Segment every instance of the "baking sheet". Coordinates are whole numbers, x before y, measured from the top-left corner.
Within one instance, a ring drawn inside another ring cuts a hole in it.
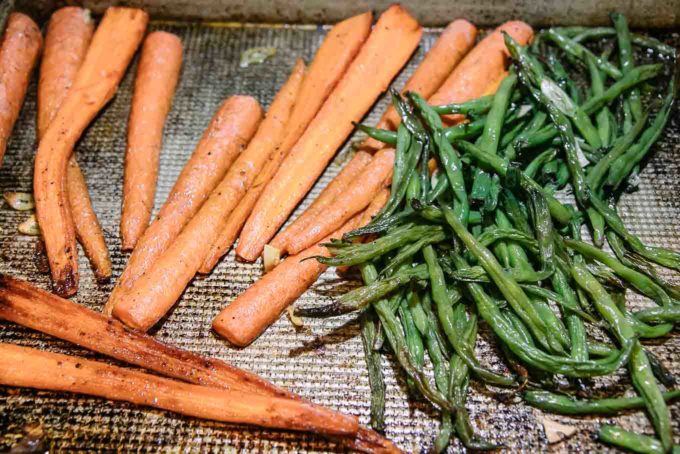
[[[326,320],[305,319],[306,327],[297,331],[285,316],[248,348],[238,351],[210,332],[212,318],[260,275],[261,265],[236,263],[231,253],[208,278],[194,279],[179,303],[155,333],[160,340],[193,351],[230,361],[322,405],[369,420],[369,390],[358,327],[352,316]],[[26,424],[42,424],[50,451],[89,452],[97,451],[246,452],[309,452],[338,451],[336,446],[320,438],[309,435],[215,423],[91,397],[0,387],[0,451],[8,449],[22,437]],[[298,56],[309,62],[326,32],[322,26],[230,26],[156,23],[151,28],[168,30],[181,36],[185,47],[183,72],[165,132],[155,209],[159,208],[219,103],[231,94],[249,94],[266,106],[284,81]],[[121,274],[128,255],[121,253],[118,226],[121,200],[126,127],[135,67],[127,73],[116,98],[100,115],[77,146],[77,153],[111,251],[115,278]],[[640,192],[625,196],[619,208],[629,228],[647,242],[680,250],[680,118],[676,105],[668,129],[641,177]],[[490,392],[473,383],[467,406],[477,432],[483,437],[506,446],[508,452],[604,452],[607,447],[593,441],[594,429],[611,418],[549,418],[579,428],[577,434],[563,442],[549,447],[540,421],[542,414],[512,398],[503,403]],[[425,403],[408,399],[404,379],[389,355],[383,358],[387,391],[386,414],[387,436],[407,452],[429,452],[438,427],[437,414]],[[35,150],[35,76],[0,172],[0,191],[31,191],[33,157]],[[0,271],[49,288],[48,276],[38,274],[33,263],[35,238],[19,235],[15,227],[29,215],[25,212],[14,212],[6,205],[0,207]],[[0,341],[110,361],[77,347],[0,320]],[[97,311],[102,307],[113,285],[98,286],[81,251],[81,284],[75,300]],[[341,281],[331,269],[297,304],[323,304],[355,284]],[[680,341],[676,334],[652,349],[674,373],[680,374]],[[239,68],[240,52],[254,46],[276,46],[278,54],[264,64]],[[351,153],[347,144],[314,188],[303,207],[328,183]],[[394,85],[400,87],[435,39],[438,30],[428,30],[416,54]],[[491,335],[483,329],[478,353],[486,364],[501,368]],[[630,413],[615,420],[626,428],[652,433],[644,413]],[[592,386],[618,390],[630,388],[625,372],[618,379],[593,382]],[[369,123],[376,121],[388,100],[382,99],[369,116]],[[672,406],[676,435],[680,430],[680,405]],[[454,441],[451,452],[463,450],[458,441]],[[665,35],[677,45],[678,35]]]

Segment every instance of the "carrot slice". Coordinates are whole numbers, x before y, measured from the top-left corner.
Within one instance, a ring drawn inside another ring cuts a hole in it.
[[[0,50],[0,168],[2,164],[8,141],[24,101],[33,68],[37,60],[42,44],[42,36],[39,28],[32,19],[22,13],[11,13],[8,19]]]
[[[239,257],[248,261],[254,261],[261,253],[265,244],[271,239],[322,172],[339,147],[353,130],[353,122],[359,121],[406,62],[417,46],[422,33],[421,25],[399,5],[391,5],[381,16],[359,53],[310,125],[291,151],[260,197],[243,229],[236,252]]]
[[[339,173],[324,189],[309,207],[290,225],[272,239],[270,245],[278,250],[282,254],[289,252],[287,245],[312,225],[316,217],[328,206],[332,203],[335,198],[344,192],[346,188],[350,186],[372,160],[371,154],[363,151],[358,151]]]
[[[507,68],[509,61],[509,55],[504,42],[502,32],[506,32],[522,45],[531,41],[533,37],[533,29],[527,24],[520,21],[509,21],[498,27],[475,46],[454,70],[434,95],[429,98],[430,104],[443,104],[457,102],[464,102],[481,96],[485,90],[500,78]],[[448,115],[443,118],[449,123],[461,121],[464,117],[460,115]]]
[[[296,255],[287,257],[283,262],[256,282],[227,306],[213,321],[213,329],[220,335],[236,346],[244,347],[250,344],[270,325],[277,320],[282,312],[310,287],[328,267],[311,258],[317,256],[329,256],[328,250],[320,245],[315,245]],[[387,198],[381,198],[381,203],[372,204],[365,212],[355,216],[337,231],[325,239],[341,238],[344,233],[361,226],[381,209]]]
[[[232,96],[222,103],[204,132],[191,157],[186,163],[158,215],[145,231],[136,246],[104,309],[109,316],[120,298],[172,243],[183,228],[198,211],[213,190],[223,178],[228,169],[256,131],[262,116],[261,108],[254,98],[246,96]]]
[[[208,199],[164,252],[160,254],[152,266],[125,292],[126,297],[121,298],[114,308],[113,314],[129,326],[146,331],[152,326],[172,307],[202,264],[209,251],[208,249],[221,232],[229,214],[243,196],[283,134],[285,125],[298,92],[304,71],[304,63],[299,59],[290,77],[276,96],[264,120],[247,148],[233,164],[222,181],[212,192]]]
[[[367,12],[339,22],[331,29],[318,49],[303,81],[299,96],[295,104],[286,128],[286,134],[242,201],[236,208],[220,236],[213,244],[206,260],[200,269],[200,273],[208,273],[213,269],[220,257],[228,252],[265,187],[277,171],[282,162],[308,126],[359,51],[371,29],[372,14]]]
[[[457,65],[474,45],[477,34],[477,28],[469,22],[463,19],[459,19],[450,23],[442,33],[402,89],[402,93],[409,91],[416,92],[427,99],[438,89]],[[400,117],[391,103],[375,127],[379,128],[396,130],[400,122]],[[369,137],[362,143],[361,148],[377,150],[384,147],[384,143]]]
[[[108,9],[95,33],[88,51],[71,88],[40,142],[36,157],[34,176],[34,192],[38,222],[45,242],[49,260],[54,290],[60,295],[72,295],[78,290],[78,270],[74,228],[65,187],[67,163],[75,144],[84,130],[108,101],[113,97],[128,65],[142,39],[148,20],[147,14],[143,10],[117,7]]]
[[[69,356],[5,343],[0,345],[0,383],[4,385],[87,394],[171,411],[181,414],[205,419],[275,428],[345,436],[357,434],[359,427],[357,417],[342,415],[333,411],[301,401],[190,384],[75,356]]]
[[[160,31],[149,34],[143,45],[136,77],[128,128],[128,137],[126,150],[122,209],[120,223],[122,250],[132,250],[149,223],[153,206],[164,125],[171,106],[182,63],[182,44],[180,39],[172,34]]]

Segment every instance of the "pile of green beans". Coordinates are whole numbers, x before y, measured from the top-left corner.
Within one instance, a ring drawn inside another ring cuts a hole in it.
[[[358,314],[372,395],[371,424],[378,430],[384,429],[385,388],[379,353],[391,348],[414,396],[424,398],[441,411],[441,428],[434,444],[437,453],[445,449],[454,435],[469,449],[494,449],[498,446],[477,436],[464,405],[470,384],[521,390],[525,402],[545,411],[571,415],[614,415],[627,410],[645,410],[655,430],[655,437],[636,435],[614,426],[601,427],[598,440],[637,452],[671,452],[674,448],[668,403],[679,397],[674,378],[643,342],[651,338],[661,343],[680,321],[680,289],[660,278],[656,265],[680,271],[680,253],[647,245],[627,229],[614,205],[662,133],[670,114],[675,94],[674,49],[649,37],[631,34],[624,16],[612,13],[613,28],[555,28],[540,32],[531,46],[521,47],[506,35],[506,45],[513,61],[509,73],[495,94],[462,103],[431,107],[418,93],[392,94],[393,103],[403,122],[396,132],[357,125],[368,135],[396,148],[390,198],[385,207],[368,225],[326,245],[333,255],[316,259],[331,266],[358,266],[365,284],[326,306],[297,308],[300,316],[325,317],[354,312]],[[627,367],[636,397],[576,398],[584,380],[614,374]],[[486,323],[495,336],[508,369],[485,367],[476,356],[478,324]],[[627,290],[648,298],[653,306],[633,312],[626,305]],[[638,47],[651,48],[659,53],[659,63],[639,64]],[[441,115],[466,114],[467,122],[449,126]],[[565,377],[570,386],[556,388],[556,375]],[[592,338],[595,331],[609,335],[609,343]],[[437,171],[430,176],[428,160],[436,159]],[[582,238],[582,227],[588,228],[592,243]],[[654,94],[647,83],[663,89]],[[602,249],[607,242],[614,254]],[[576,202],[565,203],[571,193]],[[598,39],[605,45],[589,46]]]

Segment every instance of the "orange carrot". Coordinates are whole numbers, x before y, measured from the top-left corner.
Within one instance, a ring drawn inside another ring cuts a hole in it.
[[[495,94],[500,84],[508,75],[508,71],[504,71],[500,76],[485,89],[481,96],[483,96]]]
[[[431,104],[443,104],[457,102],[464,102],[479,97],[493,83],[498,80],[505,71],[509,61],[509,55],[504,42],[502,31],[506,32],[522,45],[531,41],[533,37],[533,31],[530,26],[520,21],[511,21],[503,24],[493,31],[477,44],[454,70],[435,94],[428,99]],[[458,115],[449,115],[444,117],[449,124],[459,121],[464,117]]]
[[[232,96],[224,102],[216,112],[189,160],[184,167],[156,218],[145,231],[136,246],[104,309],[105,313],[110,315],[121,294],[125,293],[168,247],[175,239],[182,229],[198,211],[213,190],[223,178],[228,169],[256,131],[262,116],[261,108],[256,100],[247,96]]]
[[[260,255],[264,246],[274,235],[322,172],[339,147],[353,130],[353,122],[359,121],[406,62],[418,44],[422,31],[417,21],[398,5],[392,5],[381,16],[361,50],[303,135],[291,151],[263,192],[244,227],[236,252],[244,260],[253,261]]]
[[[477,28],[467,20],[459,19],[450,23],[442,33],[402,89],[402,93],[409,91],[417,92],[427,100],[442,84],[457,65],[474,45],[477,34]],[[375,127],[379,128],[396,130],[400,122],[400,117],[391,103]],[[364,142],[361,147],[365,149],[379,149],[384,147],[383,143],[369,137]]]
[[[231,212],[243,196],[283,134],[285,126],[298,92],[304,71],[304,64],[302,60],[298,60],[290,77],[276,96],[264,120],[247,148],[231,167],[222,181],[212,192],[208,199],[164,252],[160,254],[151,267],[128,289],[113,310],[113,314],[129,326],[146,331],[152,326],[172,307],[202,264],[209,251],[208,249],[221,232]]]
[[[309,227],[290,239],[287,250],[291,254],[296,254],[316,243],[338,228],[355,214],[364,210],[375,196],[384,186],[386,181],[391,177],[394,163],[395,153],[393,149],[383,149],[376,153],[373,159],[345,190],[340,194],[320,213],[310,222]]]
[[[363,151],[358,151],[336,177],[329,183],[309,207],[290,225],[272,239],[270,245],[278,250],[282,254],[288,252],[288,244],[302,232],[309,228],[317,216],[358,177],[371,161],[373,156]]]
[[[112,268],[110,257],[101,226],[94,212],[83,174],[74,159],[70,159],[68,163],[67,176],[67,194],[77,237],[82,245],[91,264],[96,280],[100,283],[105,283],[111,278]]]
[[[235,209],[224,230],[212,246],[207,258],[200,271],[202,273],[209,273],[216,264],[220,257],[228,252],[265,187],[277,171],[282,162],[303,133],[355,57],[369,33],[371,28],[372,14],[368,12],[350,18],[335,25],[329,32],[317,51],[304,79],[297,99],[286,128],[286,134],[242,201]]]
[[[147,13],[138,9],[113,7],[108,9],[92,40],[84,61],[77,74],[73,84],[40,142],[36,157],[34,176],[34,192],[38,222],[46,245],[51,271],[54,291],[62,295],[72,295],[77,291],[78,283],[77,255],[74,228],[65,187],[67,163],[75,144],[85,129],[103,107],[114,95],[128,65],[142,39],[148,20]]]
[[[42,36],[39,28],[32,19],[22,13],[10,13],[0,48],[0,167],[1,167],[9,138],[22,106],[28,86],[33,68],[35,64],[42,45]]]
[[[122,250],[132,250],[148,225],[153,207],[164,124],[169,111],[182,64],[182,44],[179,38],[172,34],[160,31],[149,34],[143,45],[136,77],[128,128],[128,137],[126,150],[122,209],[120,223]]]
[[[227,306],[213,321],[213,329],[234,345],[244,347],[251,343],[270,325],[279,318],[280,314],[315,282],[327,267],[310,257],[321,256],[330,256],[328,251],[324,246],[316,245],[296,255],[288,257],[275,268],[256,282]],[[365,213],[358,214],[326,239],[341,238],[344,233],[361,226],[381,209],[387,199],[381,199],[382,203],[371,204]]]
[[[87,394],[172,411],[180,414],[211,420],[255,425],[259,426],[337,435],[355,435],[359,429],[357,417],[342,415],[333,411],[301,401],[227,390],[190,384],[75,356],[40,351],[32,348],[0,343],[0,383],[4,385]]]

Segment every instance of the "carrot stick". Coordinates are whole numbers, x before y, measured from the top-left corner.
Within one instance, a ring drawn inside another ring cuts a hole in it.
[[[182,63],[182,44],[180,39],[172,34],[160,31],[149,34],[143,45],[136,77],[128,128],[128,136],[125,161],[122,211],[120,224],[122,245],[122,250],[132,250],[149,223],[153,206],[164,125],[171,106]]]
[[[297,399],[301,397],[275,386],[256,375],[235,367],[223,361],[211,358],[164,344],[145,334],[129,329],[119,322],[106,317],[81,305],[49,293],[26,282],[0,274],[0,318],[33,329],[116,359],[154,371],[162,375],[201,385],[261,395]],[[352,448],[371,452],[375,449],[396,450],[390,442],[368,429],[361,427],[356,439],[339,438],[343,444]]]
[[[353,122],[359,121],[406,62],[418,44],[422,31],[417,21],[398,5],[392,5],[381,16],[361,50],[303,135],[291,151],[260,197],[243,229],[236,252],[238,256],[247,261],[254,261],[316,180],[340,146],[353,130]]]
[[[39,28],[32,19],[22,13],[11,13],[7,22],[0,49],[0,167],[1,167],[9,138],[22,106],[33,69],[42,45],[42,36]]]
[[[125,296],[114,307],[113,314],[129,326],[146,331],[152,326],[172,307],[202,264],[209,251],[210,245],[216,240],[232,210],[239,202],[264,164],[283,134],[286,123],[298,92],[304,71],[304,64],[302,60],[298,60],[290,77],[276,96],[264,120],[247,148],[231,167],[222,181],[212,192],[208,199],[175,239],[146,272],[125,292]]]
[[[372,155],[363,151],[358,151],[342,170],[324,189],[309,207],[288,227],[273,238],[270,244],[274,248],[278,249],[281,254],[288,252],[288,244],[296,238],[310,226],[318,215],[357,178],[371,161]]]
[[[82,244],[88,258],[91,263],[96,280],[100,283],[107,283],[112,273],[112,267],[108,249],[104,238],[102,229],[94,212],[84,177],[75,159],[70,159],[68,163],[67,176],[67,193],[76,233],[78,240]]]
[[[251,343],[270,325],[278,319],[281,313],[314,283],[328,267],[309,257],[320,256],[329,256],[328,250],[320,245],[315,245],[298,254],[287,257],[283,262],[256,282],[221,311],[213,321],[213,329],[220,335],[236,346],[245,347]],[[372,205],[365,212],[357,215],[351,219],[337,231],[327,237],[327,241],[333,238],[341,238],[344,233],[361,226],[361,222],[367,221],[381,209],[386,200]]]
[[[303,81],[299,96],[295,104],[286,128],[286,134],[254,182],[252,187],[234,211],[222,233],[212,246],[207,258],[200,270],[201,273],[209,273],[221,257],[228,252],[265,187],[277,171],[282,162],[303,133],[355,57],[371,30],[372,13],[368,12],[347,19],[337,24],[331,29],[318,49]]]
[[[481,96],[483,96],[495,94],[500,84],[508,75],[508,71],[504,71],[501,75],[500,77],[499,77],[485,89]]]
[[[0,383],[6,385],[85,394],[162,409],[189,416],[218,421],[246,424],[275,428],[339,435],[355,435],[359,429],[357,417],[346,416],[321,407],[308,404],[302,401],[227,390],[190,384],[75,356],[69,356],[5,343],[0,345]]]
[[[442,33],[402,89],[402,93],[409,91],[416,92],[427,99],[438,89],[457,65],[474,45],[477,34],[477,28],[467,20],[459,19],[450,23]],[[375,127],[379,128],[396,130],[400,122],[400,117],[391,103]],[[384,147],[383,143],[369,137],[361,145],[361,149],[372,149],[376,150]]]
[[[84,59],[94,31],[94,23],[90,17],[88,10],[77,7],[64,7],[52,14],[48,27],[40,70],[38,89],[38,110],[37,119],[38,139],[42,138],[68,92]],[[101,283],[107,282],[111,276],[111,263],[103,232],[92,206],[84,177],[73,155],[68,162],[66,178],[66,188],[77,239],[81,244],[92,266],[97,281]]]
[[[77,255],[75,240],[75,231],[68,202],[65,186],[67,163],[75,144],[84,130],[115,93],[119,83],[143,36],[148,20],[147,13],[137,9],[112,7],[108,9],[97,30],[72,86],[40,142],[36,156],[34,176],[34,193],[38,222],[46,245],[51,271],[54,291],[62,295],[72,295],[77,291],[78,281]]]
[[[509,55],[504,42],[502,31],[506,32],[522,45],[531,41],[533,37],[533,29],[525,23],[520,21],[510,21],[501,25],[475,46],[449,76],[436,93],[429,98],[430,104],[441,104],[457,102],[464,102],[478,97],[493,83],[500,78],[507,68],[509,60]],[[462,120],[462,115],[448,115],[443,118],[449,123],[454,123]]]
[[[204,132],[191,157],[182,170],[169,195],[154,221],[148,227],[138,242],[104,309],[105,313],[109,316],[120,298],[172,243],[183,228],[198,211],[213,190],[224,176],[228,169],[256,131],[262,116],[261,108],[256,100],[247,96],[232,96],[223,103],[214,115],[210,124]]]
[[[357,213],[365,209],[391,176],[394,163],[395,154],[393,149],[384,149],[376,153],[373,159],[345,190],[340,194],[320,213],[310,222],[309,227],[291,239],[288,244],[288,252],[295,255],[316,243],[338,228]]]

